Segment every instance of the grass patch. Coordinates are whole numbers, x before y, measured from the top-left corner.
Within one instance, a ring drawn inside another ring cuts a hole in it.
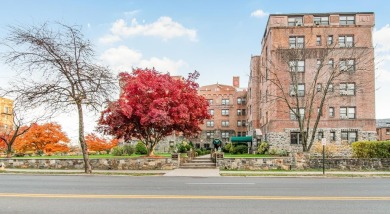
[[[164,173],[158,172],[154,173],[154,172],[141,173],[143,172],[137,173],[139,172],[134,173],[130,173],[122,172],[124,173],[118,172],[92,172],[91,174],[87,174],[82,172],[54,172],[56,171],[51,172],[45,171],[46,172],[28,171],[10,171],[2,170],[1,169],[0,174],[21,174],[40,175],[104,175],[111,176],[109,175],[116,176],[159,176],[164,175]]]
[[[81,159],[84,157],[81,155],[68,155],[60,156],[55,155],[51,156],[40,156],[22,157],[11,157],[11,159]],[[103,155],[89,155],[89,158],[92,159],[97,159],[116,158],[136,158],[146,156],[144,155],[133,154],[130,156],[116,156],[109,154],[105,154]],[[171,157],[171,154],[169,153],[155,153],[156,156],[167,157]]]
[[[224,158],[263,158],[276,157],[274,156],[273,156],[265,154],[235,154],[225,153],[224,156]]]

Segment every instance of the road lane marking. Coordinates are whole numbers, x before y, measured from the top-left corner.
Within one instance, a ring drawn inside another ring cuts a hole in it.
[[[185,184],[192,185],[255,185],[255,183],[187,183]]]
[[[390,196],[363,196],[359,197],[351,196],[337,197],[329,196],[216,196],[194,195],[104,195],[82,194],[35,194],[13,193],[0,193],[0,197],[6,197],[29,198],[64,198],[91,199],[196,199],[205,200],[203,199],[212,200],[210,199],[219,200],[288,200],[305,201],[309,200],[316,201],[390,201]]]

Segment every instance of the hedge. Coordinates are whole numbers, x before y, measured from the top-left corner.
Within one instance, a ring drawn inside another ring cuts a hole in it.
[[[390,141],[359,141],[361,142],[356,142],[352,143],[352,148],[353,156],[357,158],[390,158]]]

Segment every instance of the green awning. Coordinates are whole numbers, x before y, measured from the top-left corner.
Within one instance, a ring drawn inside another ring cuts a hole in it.
[[[231,142],[252,142],[252,136],[247,136],[243,137],[232,137],[230,138]]]

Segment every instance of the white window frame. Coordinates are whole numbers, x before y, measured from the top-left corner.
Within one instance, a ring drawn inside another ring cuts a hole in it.
[[[293,60],[289,61],[289,68],[290,72],[304,72],[305,70],[305,61],[303,60]]]
[[[356,119],[356,107],[340,107],[340,119]]]
[[[289,48],[304,48],[305,44],[304,46],[304,40],[305,42],[304,36],[290,36],[289,39]]]

